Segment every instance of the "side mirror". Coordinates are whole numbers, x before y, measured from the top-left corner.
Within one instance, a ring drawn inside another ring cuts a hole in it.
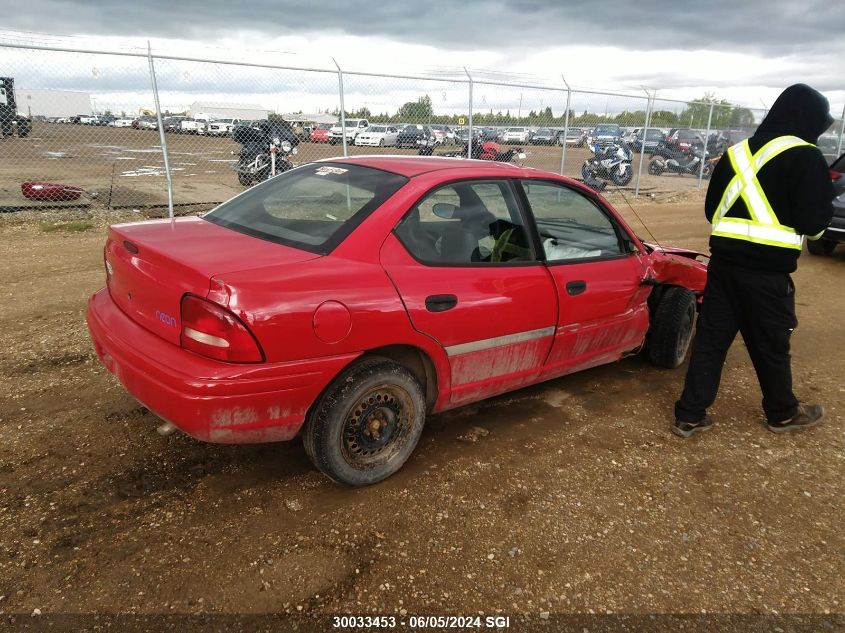
[[[455,212],[457,208],[455,205],[448,203],[437,203],[433,205],[432,210],[433,214],[439,218],[448,220],[454,218]]]

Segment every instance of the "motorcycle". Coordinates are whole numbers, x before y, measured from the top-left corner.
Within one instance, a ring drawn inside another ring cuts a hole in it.
[[[239,157],[237,163],[233,168],[238,172],[238,180],[241,185],[246,186],[266,180],[272,176],[294,168],[288,156],[297,154],[299,139],[287,123],[279,121],[262,121],[256,126],[238,126],[232,132],[233,139],[241,145],[241,150],[231,152]]]
[[[524,160],[526,155],[522,147],[514,147],[502,152],[501,147],[498,143],[491,141],[484,142],[473,142],[472,147],[472,159],[486,160],[498,162],[510,162],[515,159]],[[439,154],[440,156],[465,158],[469,158],[469,142],[464,142],[461,150]]]
[[[584,182],[594,182],[598,179],[611,180],[616,186],[624,186],[630,183],[633,177],[632,159],[633,155],[631,148],[627,143],[610,145],[602,148],[595,144],[589,146],[595,155],[583,162],[581,172]]]
[[[683,152],[676,150],[667,150],[654,156],[648,164],[648,174],[658,176],[666,172],[681,174],[689,174],[697,176],[701,173],[702,177],[707,179],[711,176],[714,166],[714,161],[710,159],[710,154],[700,144],[688,152]]]

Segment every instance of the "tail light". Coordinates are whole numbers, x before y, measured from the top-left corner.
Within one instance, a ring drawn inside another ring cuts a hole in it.
[[[830,177],[832,181],[836,181],[840,178],[842,174],[839,171],[832,169],[829,170]]]
[[[235,314],[220,306],[197,296],[187,294],[181,301],[181,344],[183,348],[212,359],[236,363],[256,363],[264,361],[264,355],[258,343],[251,333]]]

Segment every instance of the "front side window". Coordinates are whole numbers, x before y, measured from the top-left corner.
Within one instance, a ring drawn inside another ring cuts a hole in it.
[[[341,163],[317,163],[304,166],[279,175],[222,204],[202,217],[206,220],[246,234],[320,254],[327,254],[352,232],[369,214],[407,182],[407,178],[397,174],[360,166]]]
[[[521,183],[533,213],[546,259],[551,262],[568,261],[619,256],[623,253],[614,222],[591,200],[573,189],[543,181],[523,180]]]
[[[424,196],[409,212],[396,229],[396,235],[412,256],[424,263],[455,266],[485,264],[517,263],[536,261],[510,184],[505,181],[463,181],[441,187]]]

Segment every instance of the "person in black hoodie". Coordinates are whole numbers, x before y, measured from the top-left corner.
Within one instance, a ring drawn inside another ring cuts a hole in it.
[[[819,238],[832,219],[835,193],[823,155],[815,145],[819,137],[832,123],[827,98],[805,84],[794,84],[782,92],[752,137],[730,148],[715,167],[706,195],[705,216],[714,225],[710,240],[711,259],[690,362],[683,391],[675,406],[674,433],[685,438],[712,427],[712,422],[706,411],[716,398],[726,354],[738,331],[743,336],[763,393],[762,404],[769,430],[777,433],[808,427],[820,422],[824,412],[822,406],[800,404],[793,392],[789,350],[791,333],[797,325],[794,303],[795,287],[789,274],[795,271],[804,237]]]

